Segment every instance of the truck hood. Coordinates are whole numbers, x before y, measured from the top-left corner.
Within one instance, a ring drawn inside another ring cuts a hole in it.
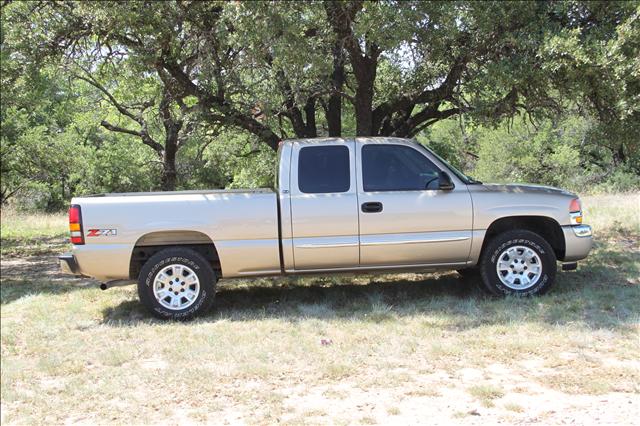
[[[496,193],[512,193],[535,194],[550,194],[571,196],[575,196],[575,194],[565,190],[549,186],[530,184],[488,184],[477,185],[476,191]]]

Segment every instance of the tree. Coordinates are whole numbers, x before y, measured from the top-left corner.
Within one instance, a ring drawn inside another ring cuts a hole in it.
[[[0,205],[4,205],[18,193],[34,185],[41,185],[49,188],[53,196],[46,201],[46,207],[53,208],[59,198],[66,198],[65,191],[73,169],[74,154],[80,153],[82,149],[73,150],[73,143],[59,131],[72,121],[73,104],[76,98],[69,95],[64,86],[49,69],[37,70],[24,68],[18,61],[12,59],[10,52],[3,48],[2,53],[2,101],[0,111],[1,122],[0,153]],[[63,99],[68,101],[67,108],[62,106]]]
[[[568,29],[614,28],[633,12],[633,3],[614,3],[605,7],[597,3],[520,2],[516,3],[391,1],[369,2],[357,0],[346,2],[253,2],[243,3],[193,2],[79,3],[67,2],[47,4],[34,13],[48,30],[40,35],[43,47],[70,56],[89,51],[98,63],[116,51],[135,59],[150,72],[160,69],[172,78],[167,88],[175,100],[192,98],[208,123],[237,127],[253,134],[272,148],[285,136],[309,137],[321,134],[344,134],[345,112],[354,111],[356,135],[412,136],[433,123],[463,112],[494,121],[525,111],[533,117],[560,111],[563,86],[556,81],[583,81],[589,76],[573,75],[557,67],[551,74],[547,65],[555,59],[539,55],[550,39]],[[608,42],[616,38],[615,31],[590,31],[593,43]],[[627,57],[638,51],[634,47],[621,55]],[[110,13],[118,6],[120,13]]]
[[[603,147],[611,152],[615,167],[628,162],[640,174],[640,144],[637,136],[640,132],[640,5],[636,2],[617,3],[597,2],[593,3],[568,3],[560,5],[558,18],[563,22],[562,28],[546,39],[540,51],[543,61],[543,70],[553,76],[560,92],[565,98],[574,99],[582,114],[595,116],[600,124],[594,130]]]
[[[601,170],[610,164],[640,173],[638,133],[640,129],[640,43],[638,2],[426,2],[422,1],[224,2],[174,1],[158,2],[9,2],[2,5],[3,129],[3,186],[14,174],[17,188],[33,173],[26,169],[16,173],[24,165],[7,146],[30,146],[36,128],[53,107],[38,104],[42,99],[37,85],[25,84],[20,78],[45,71],[53,76],[52,92],[44,96],[57,106],[72,105],[64,99],[103,98],[86,116],[96,125],[78,145],[86,146],[90,162],[119,142],[118,153],[135,140],[153,156],[153,164],[162,163],[161,188],[175,188],[181,155],[187,155],[185,182],[218,185],[264,184],[271,176],[265,172],[255,179],[245,168],[267,170],[274,157],[254,147],[257,140],[267,149],[276,149],[280,139],[294,137],[377,135],[409,137],[428,133],[429,127],[443,120],[464,116],[464,123],[488,127],[522,118],[537,127],[551,119],[554,130],[561,115],[576,114],[595,119],[578,150]],[[59,142],[72,147],[73,116],[61,115],[40,129],[51,147]],[[193,169],[223,162],[209,178]],[[66,162],[49,163],[51,180]],[[116,182],[97,185],[105,191],[123,187]],[[40,111],[35,120],[22,113],[32,107]],[[544,145],[563,143],[551,132]],[[143,164],[145,154],[136,150],[136,164]],[[45,150],[27,149],[24,153],[36,153],[39,161]],[[11,124],[16,116],[25,123],[13,128]],[[472,153],[473,149],[458,147],[455,152]],[[66,183],[75,179],[62,172]],[[160,175],[153,169],[151,181]]]
[[[136,127],[132,129],[129,125],[120,126],[103,119],[100,124],[107,130],[137,137],[145,145],[152,148],[162,165],[161,189],[168,191],[175,190],[176,184],[176,156],[179,149],[183,147],[195,124],[194,120],[189,118],[189,109],[181,100],[176,101],[165,83],[169,78],[162,70],[158,71],[162,78],[149,78],[147,90],[143,88],[133,89],[131,84],[122,84],[131,89],[127,98],[133,98],[131,103],[126,103],[118,99],[85,68],[80,67],[80,72],[75,77],[88,83],[100,91],[108,103],[112,105],[121,116],[132,122]],[[153,136],[154,119],[160,119],[162,126],[162,130],[154,133],[162,133],[162,143],[158,142],[158,137]],[[135,79],[130,73],[123,78]],[[111,77],[116,73],[112,72]]]

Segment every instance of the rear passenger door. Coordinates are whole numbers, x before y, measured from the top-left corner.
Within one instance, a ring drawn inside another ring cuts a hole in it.
[[[355,145],[354,141],[337,139],[333,142],[294,142],[292,156],[291,183],[291,219],[295,270],[345,268],[357,267],[359,263],[358,207],[355,170]]]
[[[451,190],[440,190],[438,176],[440,169],[419,147],[406,143],[358,143],[359,164],[363,164],[359,185],[360,258],[362,266],[437,264],[462,263],[467,261],[471,247],[472,219],[471,197],[464,183],[452,177],[456,186]]]

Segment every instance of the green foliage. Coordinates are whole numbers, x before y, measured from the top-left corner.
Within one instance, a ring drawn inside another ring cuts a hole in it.
[[[496,129],[484,129],[480,131],[478,143],[479,148],[478,152],[479,160],[476,166],[475,174],[481,180],[496,180],[500,182],[517,182],[542,183],[554,186],[567,186],[572,180],[580,166],[579,151],[574,143],[580,140],[584,130],[570,123],[563,123],[559,126],[555,126],[550,122],[545,122],[535,130],[521,121],[517,121],[509,128],[502,126]]]
[[[419,142],[428,146],[455,167],[461,170],[469,171],[474,169],[477,156],[478,133],[473,131],[471,127],[465,123],[465,117],[462,116],[456,119],[445,120],[427,128],[420,134],[416,138]]]
[[[120,138],[105,134],[104,140],[99,147],[91,147],[89,151],[81,161],[83,161],[82,170],[72,175],[76,184],[75,193],[80,194],[111,192],[122,192],[149,191],[155,189],[160,179],[160,171],[161,167],[157,164],[157,160],[150,150],[132,138]]]
[[[276,156],[275,152],[257,141],[256,138],[238,132],[228,131],[215,136],[209,135],[202,135],[196,136],[207,139],[205,143],[193,141],[181,151],[178,165],[181,178],[181,187],[186,189],[197,188],[257,188],[274,187]]]
[[[2,6],[1,58],[1,203],[11,202],[30,209],[62,210],[72,195],[101,192],[146,191],[174,186],[178,189],[258,187],[274,186],[275,153],[272,149],[280,138],[324,136],[328,131],[329,100],[339,96],[341,134],[348,137],[362,131],[366,117],[371,118],[371,135],[416,136],[456,166],[482,180],[542,183],[584,191],[625,190],[640,187],[640,5],[636,2],[427,2],[421,1],[339,2],[340,12],[355,11],[345,28],[322,2],[57,2],[12,2]],[[174,142],[175,164],[168,156],[170,122],[181,124]],[[167,170],[175,166],[177,180],[166,185]],[[345,80],[334,88],[333,74],[341,70]],[[369,72],[376,76],[373,80],[361,77]]]
[[[621,167],[613,170],[613,172],[605,179],[595,184],[589,192],[596,193],[606,193],[629,192],[636,192],[640,190],[640,176],[636,171],[626,167]]]
[[[616,163],[615,152],[608,148],[615,143],[609,139],[620,134],[612,129],[603,129],[602,124],[595,120],[581,117],[574,112],[557,121],[545,120],[535,125],[522,117],[495,127],[472,124],[463,125],[462,121],[453,119],[440,122],[428,128],[417,140],[428,146],[459,169],[484,182],[507,183],[513,182],[542,184],[570,189],[582,193],[638,191],[640,187],[640,176],[634,164],[622,165]]]

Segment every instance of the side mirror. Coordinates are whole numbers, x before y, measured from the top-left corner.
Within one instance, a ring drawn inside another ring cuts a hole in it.
[[[446,172],[442,171],[439,172],[439,177],[438,182],[439,184],[438,189],[440,190],[444,190],[448,191],[454,189],[454,185],[450,177]]]

